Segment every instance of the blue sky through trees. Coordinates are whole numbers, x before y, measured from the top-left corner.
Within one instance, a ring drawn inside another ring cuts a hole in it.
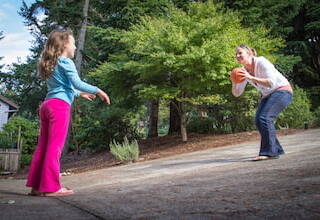
[[[0,57],[3,57],[0,64],[4,64],[8,65],[14,62],[18,62],[18,56],[22,62],[25,61],[26,57],[30,54],[29,47],[30,49],[32,37],[27,28],[24,26],[23,19],[18,13],[22,4],[23,0],[0,0],[0,31],[3,31],[5,38],[0,41]],[[34,0],[25,0],[26,4],[29,6],[36,1]]]

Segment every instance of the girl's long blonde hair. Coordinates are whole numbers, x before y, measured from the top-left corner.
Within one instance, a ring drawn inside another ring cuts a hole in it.
[[[38,64],[38,72],[39,76],[43,79],[47,79],[51,76],[58,59],[64,51],[65,45],[69,40],[69,36],[73,35],[71,30],[69,29],[59,29],[52,31],[49,35],[47,41],[41,54],[39,63]]]

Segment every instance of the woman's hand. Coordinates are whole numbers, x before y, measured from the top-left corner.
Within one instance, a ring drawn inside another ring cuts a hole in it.
[[[235,81],[237,77],[234,76],[232,72],[232,70],[229,75],[230,79],[232,83],[236,83],[236,81]],[[243,68],[236,68],[240,74],[238,75],[242,76],[244,76],[242,75],[246,72],[245,68],[241,67]]]
[[[80,92],[80,95],[81,97],[91,101],[96,98],[96,95],[94,94],[89,93],[85,92]]]
[[[260,78],[253,76],[246,71],[244,71],[244,72],[239,75],[241,75],[247,79],[250,80],[254,83],[262,85],[266,87],[271,88],[271,84],[269,80],[265,78]]]
[[[110,99],[108,95],[103,91],[100,89],[98,89],[97,94],[100,98],[100,99],[108,104],[110,104]]]
[[[243,72],[242,71],[239,75],[243,76],[244,77],[248,80],[251,80],[255,77],[250,74],[244,69]]]

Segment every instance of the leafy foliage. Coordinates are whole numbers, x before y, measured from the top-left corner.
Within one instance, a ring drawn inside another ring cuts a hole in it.
[[[2,93],[20,106],[19,112],[24,115],[24,116],[33,120],[37,117],[38,108],[40,103],[45,97],[46,91],[45,83],[37,77],[36,68],[36,64],[35,60],[28,59],[29,63],[25,64],[14,64],[10,67],[8,71],[4,73],[0,73],[0,84],[1,82],[5,83],[5,88]]]
[[[288,108],[283,111],[279,116],[275,124],[281,127],[298,128],[302,128],[304,127],[304,123],[308,123],[312,122],[313,118],[312,112],[310,110],[311,104],[306,92],[303,89],[296,86],[294,89],[294,94],[292,103],[290,104]]]
[[[268,37],[268,30],[261,28],[254,30],[241,27],[239,15],[229,10],[224,10],[221,6],[210,1],[206,3],[191,3],[187,12],[171,7],[166,18],[158,18],[144,17],[139,24],[131,26],[130,30],[125,32],[121,41],[126,45],[126,50],[111,57],[110,62],[104,62],[92,75],[99,80],[112,82],[111,89],[122,95],[129,94],[148,100],[158,99],[167,100],[175,99],[183,105],[178,106],[181,116],[185,115],[188,110],[188,105],[211,103],[217,104],[225,102],[223,94],[230,90],[229,71],[237,65],[234,56],[234,48],[243,42],[254,46],[263,54],[273,58],[270,53],[283,45],[280,39]]]
[[[24,118],[20,117],[12,117],[5,125],[3,129],[3,133],[12,135],[12,140],[17,140],[18,130],[20,126],[21,128],[21,138],[23,139],[22,150],[22,154],[29,154],[29,155],[33,154],[37,144],[38,130],[38,122],[28,120]]]
[[[305,2],[305,0],[289,0],[285,1],[267,0],[254,0],[256,1],[248,0],[230,0],[226,1],[222,0],[219,2],[224,2],[227,7],[240,11],[243,16],[243,23],[249,27],[253,27],[258,26],[262,24],[269,29],[271,29],[271,33],[277,36],[286,37],[289,33],[293,31],[292,21],[298,14],[300,10]]]
[[[258,101],[260,94],[255,90],[248,88],[241,96],[237,97],[232,96],[227,93],[224,98],[226,101],[220,104],[210,105],[207,107],[208,111],[208,118],[199,119],[198,115],[192,118],[188,126],[189,132],[204,133],[214,133],[218,134],[225,133],[232,133],[253,130],[255,129],[254,122],[253,121]]]
[[[72,143],[74,150],[79,152],[83,149],[90,149],[94,151],[105,149],[108,149],[108,144],[113,139],[120,141],[126,136],[130,139],[137,139],[142,136],[136,126],[138,119],[138,114],[139,110],[132,109],[132,111],[120,106],[116,103],[113,103],[111,107],[107,107],[99,101],[94,101],[92,104],[85,101],[78,101],[78,113],[74,114],[73,123],[74,129],[78,132],[75,132],[75,139]]]
[[[17,140],[16,142],[16,140],[11,137],[13,136],[4,132],[0,132],[0,148],[14,148],[16,145]]]
[[[320,127],[320,105],[313,113],[314,118],[313,125],[313,126],[318,127]]]

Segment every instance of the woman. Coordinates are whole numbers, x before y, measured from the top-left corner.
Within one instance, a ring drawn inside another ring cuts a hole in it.
[[[280,157],[278,156],[285,153],[276,136],[274,121],[277,117],[292,101],[293,91],[287,79],[264,57],[256,57],[256,50],[245,45],[241,45],[236,48],[236,58],[239,64],[244,66],[240,75],[244,77],[244,81],[240,83],[236,83],[232,77],[230,77],[232,84],[232,94],[237,97],[242,94],[248,82],[263,94],[256,112],[255,123],[258,130],[261,136],[261,142],[259,155],[251,160],[258,161],[270,159],[276,159]]]

